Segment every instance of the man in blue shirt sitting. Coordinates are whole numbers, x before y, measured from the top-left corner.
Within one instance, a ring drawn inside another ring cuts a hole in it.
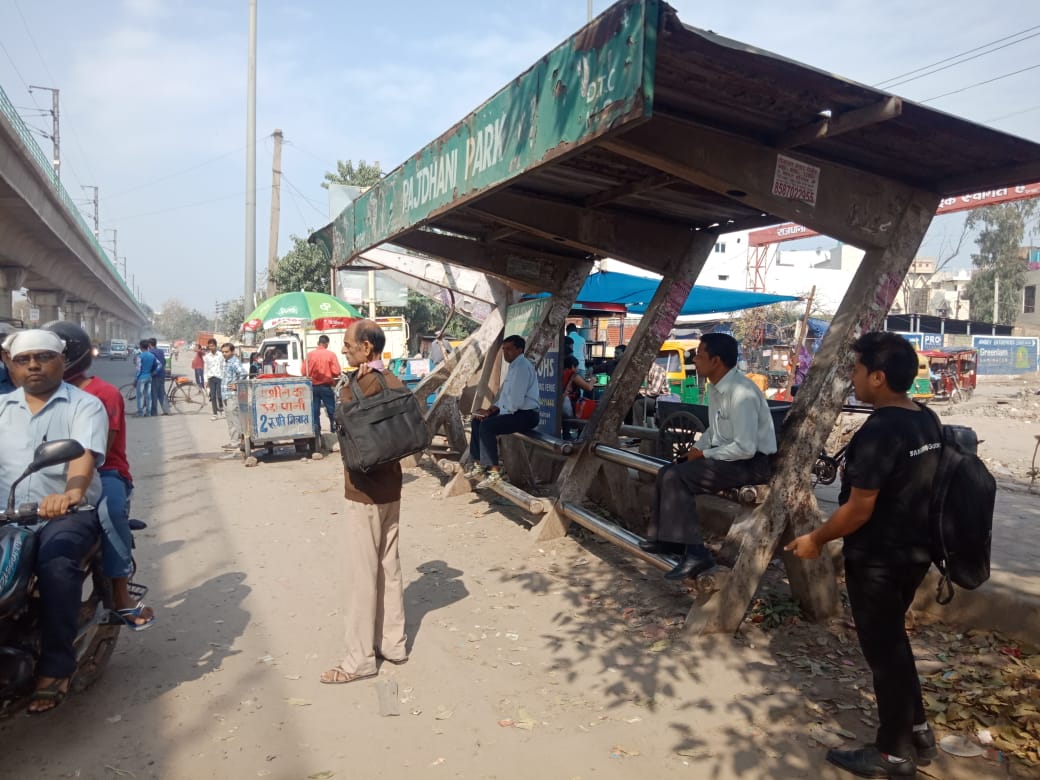
[[[23,480],[17,487],[14,505],[37,502],[40,518],[46,521],[38,529],[38,550],[35,568],[41,600],[41,645],[36,688],[30,700],[29,714],[38,714],[56,708],[66,696],[70,680],[76,668],[74,648],[83,579],[80,563],[99,540],[100,528],[96,512],[67,514],[71,508],[81,504],[97,504],[101,496],[100,482],[94,475],[103,461],[107,447],[108,417],[100,400],[63,381],[65,342],[54,333],[42,330],[27,330],[11,335],[3,342],[3,357],[16,389],[0,398],[0,495],[5,501],[13,484],[32,461],[35,448],[46,440],[74,439],[84,446],[85,454],[68,463],[46,468]]]
[[[476,487],[481,488],[490,487],[501,479],[498,457],[497,437],[503,434],[533,430],[538,425],[539,417],[539,396],[536,370],[523,354],[527,342],[519,335],[512,335],[503,340],[501,351],[509,367],[495,404],[472,414],[470,452],[474,464],[466,476],[470,478],[485,477]]]

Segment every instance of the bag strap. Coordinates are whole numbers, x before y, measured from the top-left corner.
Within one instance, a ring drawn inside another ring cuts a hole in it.
[[[915,401],[922,411],[930,415],[936,427],[940,444],[940,463],[935,474],[930,509],[930,524],[933,531],[938,533],[938,540],[942,555],[942,562],[934,562],[941,576],[936,589],[936,602],[944,606],[950,603],[954,596],[954,590],[947,564],[949,555],[943,530],[941,515],[947,492],[943,485],[948,482],[948,473],[955,466],[950,459],[955,450],[949,450],[943,425],[936,412],[925,405]]]
[[[356,401],[362,405],[366,396],[361,392],[357,375],[357,371],[352,371],[348,376],[348,380]],[[376,376],[384,391],[388,389],[386,381],[381,371],[373,368],[372,373]]]

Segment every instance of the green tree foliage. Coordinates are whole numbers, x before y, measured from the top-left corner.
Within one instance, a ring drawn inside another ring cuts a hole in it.
[[[154,327],[158,334],[171,340],[182,339],[189,340],[193,339],[197,331],[211,329],[213,322],[211,318],[195,309],[190,309],[174,298],[165,302],[155,314],[154,321]]]
[[[224,312],[217,321],[217,329],[219,333],[226,335],[237,336],[238,333],[245,320],[245,316],[249,313],[244,310],[244,303],[242,298],[238,298],[230,301],[227,300]]]
[[[1037,200],[1027,200],[982,208],[971,211],[966,221],[969,230],[980,229],[976,241],[979,251],[971,257],[976,270],[969,284],[967,294],[971,302],[971,316],[973,320],[990,321],[993,316],[994,279],[999,279],[999,305],[996,324],[1014,324],[1018,314],[1027,266],[1019,251],[1027,228],[1037,209]]]
[[[327,189],[330,184],[352,185],[365,188],[370,187],[379,181],[382,176],[378,161],[371,165],[360,159],[356,165],[350,160],[345,161],[339,160],[337,164],[337,170],[333,172],[326,172],[321,186]]]
[[[322,249],[315,245],[309,244],[305,239],[292,235],[293,248],[279,260],[273,275],[273,280],[278,292],[302,291],[330,293],[330,265]]]

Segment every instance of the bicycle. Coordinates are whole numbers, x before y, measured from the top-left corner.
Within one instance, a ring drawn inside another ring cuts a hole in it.
[[[172,409],[178,413],[199,413],[207,403],[206,393],[196,385],[193,379],[180,375],[168,375],[165,380],[167,385],[166,396]],[[136,404],[136,381],[119,386],[119,391],[128,404],[132,402]]]

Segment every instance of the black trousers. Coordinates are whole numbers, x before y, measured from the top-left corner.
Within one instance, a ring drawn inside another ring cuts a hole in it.
[[[512,414],[498,414],[484,419],[472,418],[471,425],[470,453],[474,461],[478,461],[485,467],[497,467],[499,459],[497,436],[511,433],[530,431],[537,427],[539,420],[538,409],[533,410],[519,410]]]
[[[221,389],[221,378],[217,377],[210,377],[208,380],[209,391],[213,414],[215,415],[224,410],[224,404]]]
[[[768,482],[770,474],[769,456],[758,452],[752,459],[739,461],[724,461],[705,458],[668,465],[659,470],[656,477],[656,486],[647,538],[661,541],[695,545],[704,544],[695,501],[695,495],[712,493],[725,489]]]
[[[913,758],[912,726],[926,722],[919,679],[904,622],[906,612],[929,567],[929,563],[875,566],[846,559],[845,566],[847,587],[852,613],[863,654],[872,672],[879,719],[876,743],[881,752],[904,758]]]

